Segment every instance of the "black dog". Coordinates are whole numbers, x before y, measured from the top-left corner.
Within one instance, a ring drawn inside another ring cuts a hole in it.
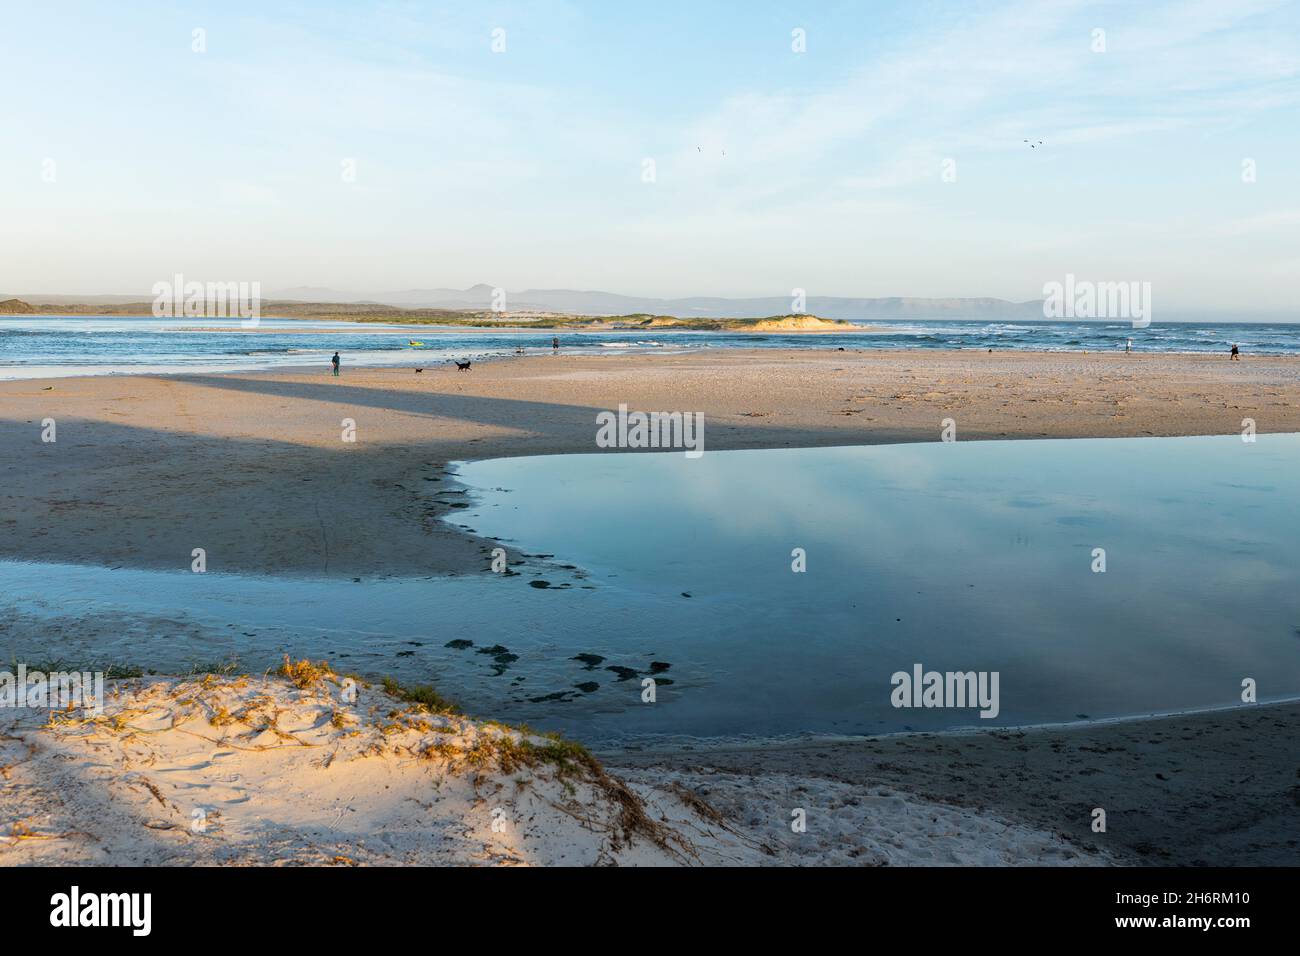
[[[422,373],[424,369],[422,368],[415,368],[414,370],[416,374]]]
[[[459,371],[466,371],[471,369],[472,360],[463,363],[459,362],[455,362],[456,365]]]

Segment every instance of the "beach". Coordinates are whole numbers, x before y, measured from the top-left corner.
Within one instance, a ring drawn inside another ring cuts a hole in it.
[[[480,574],[488,568],[492,543],[449,524],[465,493],[446,466],[469,459],[596,452],[597,413],[619,408],[703,413],[705,450],[937,442],[949,418],[959,440],[1239,435],[1250,418],[1259,433],[1300,432],[1300,357],[1254,357],[1237,364],[1216,356],[958,351],[765,350],[595,356],[549,355],[412,370],[345,368],[337,380],[322,369],[216,375],[110,376],[0,382],[1,558],[150,569],[188,570],[193,548],[204,548],[208,570],[342,579]],[[701,797],[732,828],[699,841],[709,862],[845,863],[1098,862],[1235,865],[1294,862],[1299,706],[1280,704],[1190,715],[1056,728],[600,753],[601,760],[665,816],[698,837],[702,818],[677,787]],[[541,829],[524,843],[498,846],[478,828],[461,844],[434,852],[414,841],[354,854],[359,862],[558,862],[681,863],[691,856],[656,845],[640,856],[600,842],[545,843]],[[24,813],[61,834],[49,799],[72,779],[58,768],[124,743],[94,728],[55,743],[45,729],[8,726],[5,732],[49,748],[50,758],[5,780],[25,793]],[[334,863],[346,835],[301,836],[320,820],[285,812],[276,860]],[[226,857],[207,855],[201,840],[174,849],[176,862],[266,862],[251,836]],[[357,788],[406,770],[406,756],[356,753]],[[324,733],[325,704],[299,696],[279,701],[297,731]],[[137,817],[155,800],[168,819],[140,818],[132,826],[177,829],[186,805],[145,788]],[[798,840],[789,828],[789,809],[803,799],[835,821]],[[42,841],[17,840],[9,851],[28,861],[93,859]],[[120,694],[152,695],[147,713],[187,693],[147,684],[120,687]],[[197,754],[159,741],[153,760],[193,769]],[[928,819],[901,850],[879,829]],[[464,820],[476,804],[472,789],[440,810]],[[353,830],[394,818],[392,804],[378,804]],[[150,755],[121,751],[113,781]],[[280,814],[294,795],[262,793],[249,787]],[[940,836],[977,833],[982,854]],[[1108,832],[1092,833],[1091,812],[1107,809]],[[251,692],[246,684],[228,692],[288,695],[282,685]],[[121,850],[129,858],[149,858],[137,840]],[[52,419],[57,441],[41,441]]]
[[[1260,433],[1300,431],[1300,357],[1259,357],[1237,364],[1220,357],[1065,353],[741,351],[673,355],[545,356],[476,363],[471,371],[349,368],[336,380],[326,370],[219,375],[119,376],[0,382],[0,479],[4,508],[0,557],[164,569],[189,567],[193,547],[205,547],[211,570],[351,576],[468,573],[484,568],[487,544],[439,521],[458,502],[455,494],[431,494],[435,473],[452,460],[596,452],[597,414],[625,403],[630,410],[702,412],[706,449],[773,448],[939,441],[945,418],[954,419],[956,440],[1240,434],[1248,417]],[[40,441],[44,419],[56,422],[57,443]],[[355,441],[344,441],[345,419],[355,423]]]

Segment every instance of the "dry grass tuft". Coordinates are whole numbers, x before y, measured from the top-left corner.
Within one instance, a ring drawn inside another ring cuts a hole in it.
[[[444,697],[433,688],[427,685],[403,686],[388,676],[381,680],[384,691],[398,700],[425,708],[425,712],[446,715],[461,715],[461,710],[455,703]]]
[[[731,829],[722,813],[708,803],[695,791],[674,781],[671,785],[672,790],[682,802],[686,806],[699,816],[731,832]]]
[[[337,676],[329,663],[325,661],[313,662],[305,658],[294,663],[286,653],[282,665],[272,672],[274,676],[283,677],[300,690],[312,690],[325,681],[337,683]]]

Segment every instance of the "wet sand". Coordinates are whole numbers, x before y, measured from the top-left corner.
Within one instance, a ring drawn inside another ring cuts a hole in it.
[[[774,800],[787,774],[799,775],[813,794],[822,781],[860,786],[896,786],[927,800],[993,814],[1023,826],[1060,835],[1084,852],[1100,852],[1125,865],[1176,866],[1296,866],[1300,858],[1300,703],[1289,703],[1158,718],[1065,727],[944,734],[912,734],[838,742],[763,745],[692,752],[626,752],[602,755],[621,772],[634,768],[648,773],[745,774],[747,786],[738,788],[723,776],[713,794],[705,781],[701,796],[749,815],[763,815],[764,794]],[[1093,809],[1106,810],[1106,832],[1092,832]]]

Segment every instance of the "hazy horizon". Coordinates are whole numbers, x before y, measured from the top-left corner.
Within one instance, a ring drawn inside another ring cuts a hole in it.
[[[950,297],[945,299],[905,296],[878,297],[812,297],[803,311],[807,314],[865,322],[979,322],[1023,324],[1060,323],[1064,324],[1087,323],[1112,324],[1129,320],[1106,317],[1050,318],[1025,308],[1042,304],[1040,299],[1015,302],[978,297]],[[663,311],[689,317],[760,317],[785,314],[789,311],[786,300],[778,298],[699,296],[652,300],[599,290],[509,290],[509,306],[502,312],[552,312],[585,315],[614,315]],[[262,302],[333,305],[381,305],[407,309],[489,309],[496,289],[480,283],[465,289],[393,290],[360,293],[317,287],[263,291]],[[1300,324],[1300,313],[1294,307],[1286,310],[1177,309],[1152,320],[1152,324],[1231,324],[1235,323]],[[844,307],[894,300],[905,302],[1001,302],[1008,308],[979,314],[956,307],[946,315],[876,313],[869,316],[839,315]],[[149,293],[15,293],[0,288],[0,302],[12,297],[36,306],[77,305],[119,306],[153,301]],[[565,295],[628,299],[626,303],[612,303],[607,309],[578,305],[566,307],[518,298],[532,294]],[[417,298],[419,293],[481,294],[482,302],[470,299],[436,301],[435,297]],[[25,313],[0,314],[0,319],[22,319]],[[70,314],[67,318],[97,318],[94,313]],[[710,303],[711,309],[691,308],[692,303]],[[727,312],[725,303],[735,303],[735,311]],[[109,313],[118,319],[131,316]],[[41,313],[53,318],[58,313]]]
[[[1292,0],[1151,3],[886,4],[863,8],[767,3],[633,7],[555,0],[472,8],[416,3],[381,7],[273,2],[259,7],[143,3],[126,10],[79,3],[7,10],[11,79],[2,95],[12,137],[0,160],[0,294],[137,295],[177,273],[202,281],[259,281],[265,293],[318,286],[364,296],[419,289],[600,290],[641,298],[855,297],[1042,299],[1044,284],[1071,273],[1097,282],[1149,281],[1160,314],[1287,315],[1300,265],[1300,16]]]

